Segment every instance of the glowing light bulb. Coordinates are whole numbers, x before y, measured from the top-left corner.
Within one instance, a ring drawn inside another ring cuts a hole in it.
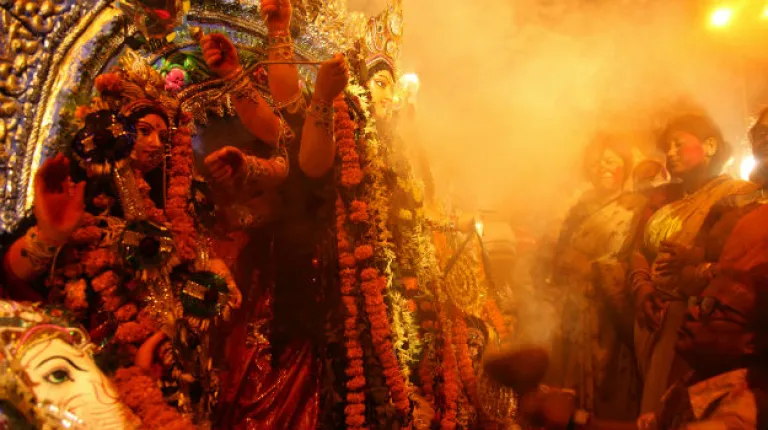
[[[417,74],[413,73],[407,73],[409,74],[404,74],[401,79],[405,83],[412,84],[418,86],[419,84],[419,79]]]
[[[740,175],[743,180],[749,180],[751,174],[756,165],[756,161],[752,155],[750,155],[743,158],[741,162],[740,169]]]
[[[475,228],[476,230],[478,235],[482,237],[484,233],[484,225],[481,219],[480,218],[476,218],[475,221]]]
[[[719,7],[715,9],[711,15],[710,20],[711,25],[718,28],[723,28],[730,24],[733,17],[734,13],[733,9],[729,7]]]

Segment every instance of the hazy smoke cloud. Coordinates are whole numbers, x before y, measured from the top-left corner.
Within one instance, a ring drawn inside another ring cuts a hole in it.
[[[421,139],[429,152],[440,189],[467,208],[492,207],[511,213],[526,213],[539,220],[563,210],[578,187],[581,152],[594,130],[619,131],[642,146],[653,148],[650,131],[675,100],[686,96],[705,106],[721,125],[732,142],[742,136],[746,112],[738,58],[707,40],[703,21],[684,5],[697,2],[494,0],[404,0],[406,25],[402,71],[418,73],[421,80],[417,117]],[[372,14],[384,9],[384,0],[350,0],[350,7]]]

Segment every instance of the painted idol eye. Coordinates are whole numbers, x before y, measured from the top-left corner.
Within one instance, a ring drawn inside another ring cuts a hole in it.
[[[44,379],[48,382],[55,385],[59,385],[65,383],[69,381],[73,381],[69,371],[64,369],[57,369],[45,375]]]

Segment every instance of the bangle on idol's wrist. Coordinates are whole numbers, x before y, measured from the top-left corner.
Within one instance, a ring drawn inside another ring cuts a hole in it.
[[[292,98],[287,101],[278,103],[275,104],[274,109],[280,111],[284,111],[291,114],[294,114],[306,108],[306,100],[301,90],[299,90]]]
[[[318,125],[326,129],[331,136],[333,136],[333,127],[334,111],[332,103],[325,102],[317,99],[318,98],[313,98],[307,110],[307,116],[313,117]]]
[[[41,238],[36,225],[28,230],[25,236],[27,241],[21,251],[21,256],[28,259],[31,265],[36,272],[42,271],[48,268],[53,260],[60,246],[48,243]]]
[[[222,78],[224,81],[229,82],[235,80],[243,79],[242,78],[244,74],[244,70],[241,66],[237,66],[237,68]]]
[[[278,32],[273,32],[268,35],[267,49],[268,53],[273,54],[270,56],[283,60],[292,60],[294,55],[294,51],[292,37],[288,31],[280,31]]]
[[[255,88],[250,79],[242,76],[238,82],[233,86],[230,92],[235,99],[247,99],[256,104],[260,103],[260,95],[257,89]]]

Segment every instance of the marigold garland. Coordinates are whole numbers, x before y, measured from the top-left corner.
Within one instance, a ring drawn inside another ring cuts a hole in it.
[[[504,339],[508,336],[509,332],[505,323],[504,318],[499,308],[495,301],[490,297],[484,304],[484,311],[486,316],[493,326],[497,333],[500,339]]]
[[[141,421],[141,429],[187,430],[196,428],[190,420],[182,415],[174,408],[165,403],[162,392],[158,386],[157,381],[142,369],[134,366],[117,370],[113,378],[121,401],[132,410]]]
[[[444,407],[440,425],[442,430],[452,430],[456,428],[457,424],[457,418],[458,398],[460,389],[457,365],[453,345],[453,337],[451,331],[451,323],[443,309],[439,313],[439,320],[441,325],[443,340],[441,351],[441,359],[443,379],[443,383]]]
[[[468,398],[471,403],[476,409],[480,406],[477,395],[476,378],[474,367],[470,356],[468,344],[468,330],[464,316],[457,311],[453,321],[453,338],[458,364],[458,368],[462,383]]]
[[[390,278],[374,267],[370,257],[375,253],[372,244],[366,242],[377,235],[368,233],[375,230],[375,223],[369,224],[372,218],[369,205],[364,201],[352,198],[349,204],[349,222],[360,225],[357,229],[365,234],[355,238],[354,254],[350,253],[351,248],[339,249],[342,268],[352,269],[355,263],[363,263],[366,267],[360,267],[359,279],[364,301],[364,307],[369,321],[374,350],[382,367],[392,401],[402,417],[410,417],[411,406],[409,398],[409,391],[392,344],[392,333],[383,292],[387,287]],[[341,185],[351,196],[356,187],[362,183],[363,175],[356,143],[349,132],[354,132],[355,123],[351,119],[347,102],[343,97],[339,97],[334,103],[335,112],[334,121],[335,136],[339,155],[342,161],[340,176]],[[337,239],[341,246],[351,242],[351,238],[341,236]],[[342,197],[337,204],[337,210],[345,205]],[[353,413],[358,410],[349,406],[346,412]],[[349,300],[344,303],[349,309],[353,301]],[[342,282],[342,286],[351,284],[351,280]],[[356,378],[352,378],[347,384],[355,382]],[[337,214],[337,222],[341,219]]]
[[[363,350],[359,340],[357,294],[358,287],[357,274],[354,263],[354,255],[350,261],[342,262],[342,258],[349,260],[351,246],[345,226],[347,218],[346,209],[342,197],[337,197],[336,205],[337,229],[337,237],[339,245],[340,273],[342,299],[346,312],[344,326],[345,345],[347,352],[348,365],[345,372],[348,378],[347,385],[347,405],[345,409],[346,423],[349,428],[361,428],[365,423],[365,395],[362,391],[366,384],[363,365]]]

